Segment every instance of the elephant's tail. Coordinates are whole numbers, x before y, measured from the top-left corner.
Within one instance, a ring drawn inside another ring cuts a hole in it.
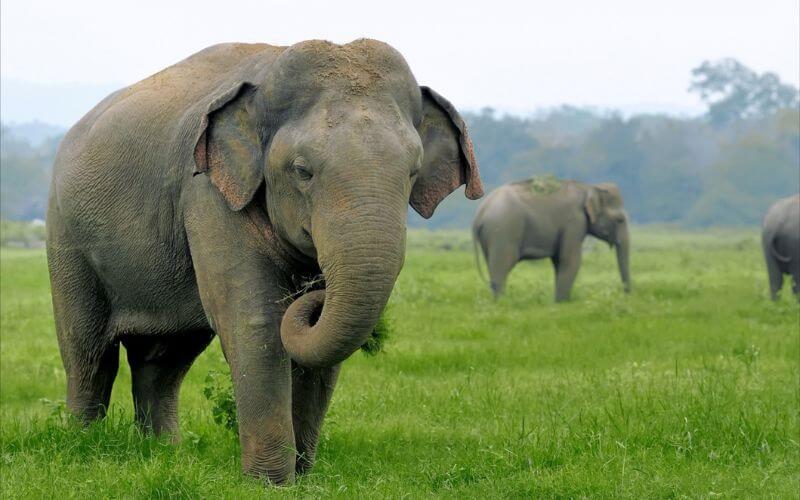
[[[789,263],[791,260],[791,256],[785,256],[778,252],[775,246],[775,237],[773,236],[769,241],[769,245],[770,251],[775,258],[779,261],[785,263]]]
[[[481,250],[479,246],[479,241],[478,234],[479,228],[477,225],[472,227],[473,252],[474,250],[475,261],[478,272],[483,282],[488,284],[488,279],[484,273],[483,268],[480,257]]]

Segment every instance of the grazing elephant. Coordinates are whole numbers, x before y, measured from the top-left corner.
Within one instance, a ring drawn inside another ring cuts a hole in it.
[[[481,180],[464,123],[452,105],[435,91],[418,85],[401,54],[382,42],[361,39],[345,45],[310,40],[288,47],[239,43],[213,46],[106,98],[77,123],[64,138],[56,158],[49,202],[47,248],[57,332],[67,378],[67,404],[72,413],[87,422],[104,415],[117,369],[119,344],[124,344],[131,370],[136,419],[145,428],[174,435],[178,429],[179,386],[189,367],[217,334],[231,371],[237,408],[243,470],[280,484],[312,465],[319,432],[342,362],[367,341],[384,308],[404,260],[407,204],[428,219],[443,198],[464,183],[468,199],[482,196]]]
[[[560,302],[568,299],[581,262],[582,242],[588,233],[615,246],[621,278],[626,292],[630,291],[628,218],[623,206],[623,200],[616,185],[609,183],[589,185],[573,181],[552,180],[542,185],[535,179],[505,184],[489,194],[479,207],[472,226],[474,245],[480,247],[488,267],[491,287],[496,299],[504,292],[507,275],[518,261],[550,257],[556,272],[555,300]]]
[[[762,246],[767,268],[772,299],[777,300],[779,291],[782,287],[784,274],[791,274],[793,282],[793,291],[800,302],[800,194],[778,200],[771,206],[763,220],[762,229]]]

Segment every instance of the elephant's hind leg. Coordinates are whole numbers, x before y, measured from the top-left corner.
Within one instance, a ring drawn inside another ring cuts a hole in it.
[[[581,263],[581,239],[573,238],[572,240],[566,239],[561,242],[558,255],[551,258],[555,269],[555,298],[556,302],[564,302],[569,300],[571,295],[571,291]]]
[[[771,300],[777,300],[778,296],[783,284],[783,273],[777,261],[773,256],[769,254],[769,250],[765,250],[765,258],[768,275]]]
[[[56,328],[61,354],[67,377],[67,407],[72,414],[87,424],[105,415],[109,402],[113,383],[117,373],[119,356],[119,345],[107,332],[109,309],[102,284],[81,253],[66,244],[56,236],[51,237],[47,247]]]
[[[307,472],[314,464],[320,431],[338,376],[340,364],[331,368],[317,369],[309,369],[300,367],[292,362],[293,375],[292,380],[293,387],[292,400],[293,423],[297,452],[296,473],[301,474]]]
[[[495,298],[499,298],[504,292],[508,275],[519,260],[520,256],[519,251],[516,245],[505,244],[507,245],[494,245],[489,248],[487,260],[490,279],[490,285]]]
[[[171,434],[177,439],[179,430],[178,417],[178,408],[180,387],[184,377],[196,358],[207,346],[213,337],[213,333],[209,331],[198,331],[193,333],[159,337],[155,336],[130,336],[122,338],[122,342],[126,349],[132,377],[132,390],[137,423],[145,430],[159,434]]]

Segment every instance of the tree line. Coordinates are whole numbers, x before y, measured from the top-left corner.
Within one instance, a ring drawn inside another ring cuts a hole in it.
[[[589,182],[615,181],[621,188],[629,214],[635,223],[672,223],[690,227],[757,224],[768,206],[776,199],[800,191],[800,96],[797,89],[782,82],[772,73],[758,74],[733,59],[703,63],[693,70],[689,90],[698,94],[709,106],[706,114],[696,117],[679,117],[661,114],[646,114],[624,117],[616,113],[566,106],[527,117],[500,115],[490,108],[464,114],[487,190],[510,181],[546,174]],[[4,219],[21,220],[44,218],[50,174],[59,136],[33,145],[11,127],[3,126],[0,138],[0,211]],[[431,227],[468,227],[477,205],[454,194],[440,206],[432,220],[424,223],[414,215],[410,224]]]
[[[506,182],[546,174],[593,183],[610,181],[620,185],[630,217],[637,223],[670,223],[688,227],[757,224],[770,204],[776,199],[798,192],[800,188],[800,99],[797,89],[781,82],[773,73],[758,74],[735,60],[727,59],[716,62],[705,62],[693,70],[689,91],[698,93],[708,106],[708,112],[699,117],[678,117],[661,114],[643,114],[625,118],[616,113],[565,106],[530,117],[500,116],[490,108],[464,114],[486,188],[490,190]],[[454,195],[445,201],[428,224],[461,227],[469,225],[476,206]]]

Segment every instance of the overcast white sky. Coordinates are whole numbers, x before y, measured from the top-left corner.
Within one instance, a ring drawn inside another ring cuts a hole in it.
[[[420,0],[370,1],[260,1],[250,0],[140,1],[120,3],[106,0],[3,0],[0,21],[2,78],[42,83],[132,83],[208,45],[227,40],[287,44],[315,37],[343,43],[362,36],[385,40],[405,55],[419,82],[434,87],[461,108],[474,109],[489,105],[505,111],[524,112],[565,103],[632,110],[700,111],[698,100],[687,92],[691,69],[704,60],[732,56],[758,71],[775,71],[783,80],[797,85],[800,78],[800,8],[798,0],[602,0],[517,1],[489,0],[481,2]]]

